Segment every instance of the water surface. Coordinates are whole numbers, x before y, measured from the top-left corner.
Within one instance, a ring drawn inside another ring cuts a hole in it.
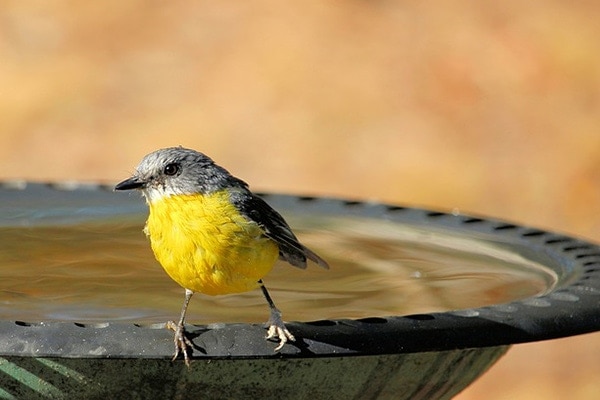
[[[547,265],[551,260],[532,260],[511,245],[489,238],[369,218],[316,216],[310,219],[287,211],[286,217],[302,241],[330,262],[331,270],[324,270],[312,264],[304,271],[280,262],[264,280],[285,319],[302,321],[322,319],[399,315],[461,309],[501,303],[546,293],[556,284],[557,276]],[[146,238],[142,232],[145,215],[136,213],[83,220],[77,219],[61,224],[0,225],[0,318],[6,320],[41,321],[55,320],[84,322],[114,320],[147,323],[163,322],[178,316],[183,298],[183,289],[171,280],[154,259]],[[188,322],[202,324],[216,322],[264,322],[268,315],[268,309],[259,289],[248,293],[214,297],[196,294],[188,310]]]

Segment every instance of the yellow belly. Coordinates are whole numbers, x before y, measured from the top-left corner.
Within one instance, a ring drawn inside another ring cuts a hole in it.
[[[278,257],[278,247],[276,243],[265,237],[261,228],[255,223],[249,221],[241,215],[229,201],[227,191],[220,191],[209,195],[182,195],[166,197],[153,201],[149,205],[150,211],[145,230],[156,258],[170,277],[184,288],[210,295],[215,295],[248,291],[257,287],[257,281],[266,275],[272,268]]]

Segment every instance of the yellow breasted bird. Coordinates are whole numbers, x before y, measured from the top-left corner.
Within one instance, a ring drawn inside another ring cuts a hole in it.
[[[233,176],[207,156],[197,151],[179,147],[158,150],[145,156],[137,167],[132,177],[117,184],[115,190],[141,189],[149,208],[149,215],[144,231],[149,238],[156,258],[170,277],[185,289],[185,298],[178,323],[169,320],[167,327],[174,331],[175,354],[173,360],[182,352],[185,362],[189,365],[188,349],[193,346],[185,334],[184,322],[186,311],[193,293],[198,292],[210,295],[217,295],[244,292],[260,287],[270,308],[267,339],[278,338],[279,344],[275,350],[280,350],[288,340],[295,341],[294,337],[285,326],[280,312],[275,305],[262,281],[263,277],[269,273],[277,259],[281,259],[296,267],[305,268],[308,259],[327,269],[327,262],[300,243],[282,216],[259,197],[253,194],[245,182]]]

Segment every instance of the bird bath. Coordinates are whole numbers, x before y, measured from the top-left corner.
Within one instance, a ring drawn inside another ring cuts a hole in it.
[[[275,353],[275,343],[266,341],[262,324],[269,314],[259,291],[222,297],[194,296],[188,312],[188,329],[196,346],[189,371],[180,359],[172,363],[172,334],[164,324],[178,315],[183,290],[170,280],[153,258],[142,229],[147,210],[139,195],[112,192],[112,186],[77,184],[44,184],[9,182],[0,185],[0,398],[199,398],[272,398],[449,399],[487,370],[513,344],[580,334],[600,330],[600,247],[567,236],[488,219],[419,209],[325,198],[264,195],[265,200],[283,214],[303,242],[323,256],[331,265],[330,272],[313,267],[303,271],[280,264],[265,279],[286,321],[288,326],[298,340]]]

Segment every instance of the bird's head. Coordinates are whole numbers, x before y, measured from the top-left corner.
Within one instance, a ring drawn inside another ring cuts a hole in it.
[[[158,150],[146,155],[138,165],[133,176],[117,184],[114,190],[129,190],[136,189],[141,191],[149,202],[165,197],[176,195],[197,194],[205,194],[235,186],[246,184],[230,175],[228,171],[214,163],[211,158],[197,151],[180,147],[173,147]]]

